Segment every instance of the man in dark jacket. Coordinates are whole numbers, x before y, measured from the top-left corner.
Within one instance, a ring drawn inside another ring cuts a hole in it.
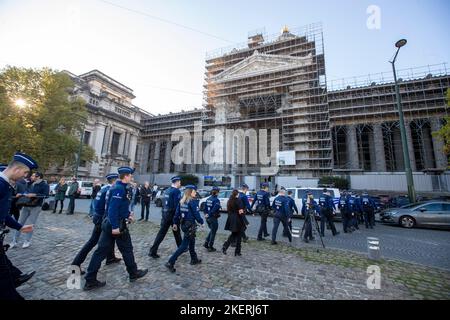
[[[17,194],[25,197],[31,198],[30,204],[22,208],[18,222],[22,225],[26,223],[33,225],[36,225],[36,222],[41,211],[42,204],[44,200],[49,194],[49,187],[47,183],[43,179],[43,174],[39,172],[35,172],[31,177],[31,183],[29,186],[28,191],[24,194]],[[22,248],[28,248],[31,243],[31,239],[33,232],[27,233]],[[13,248],[17,243],[17,241],[20,235],[20,231],[16,231],[13,237],[13,240],[9,247]]]
[[[72,183],[70,184],[68,193],[69,199],[69,205],[67,210],[67,214],[69,215],[74,214],[75,204],[75,200],[76,194],[78,191],[79,186],[77,181],[76,177],[73,177],[72,179]]]
[[[149,182],[145,182],[144,186],[142,187],[140,191],[141,201],[141,218],[138,220],[140,221],[144,220],[144,208],[146,212],[145,218],[145,221],[148,221],[149,215],[149,210],[150,202],[152,194],[152,190],[149,185]]]

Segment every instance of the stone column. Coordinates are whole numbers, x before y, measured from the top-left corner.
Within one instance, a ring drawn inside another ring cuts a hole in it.
[[[141,155],[142,153],[141,159],[137,159],[138,162],[139,160],[140,166],[140,173],[143,174],[147,174],[147,169],[149,156],[150,146],[150,142],[146,141],[142,141],[142,148]]]
[[[373,148],[375,152],[375,170],[378,172],[384,172],[388,169],[386,169],[386,164],[385,153],[383,135],[382,128],[381,124],[374,124],[373,127],[373,137],[374,143]]]
[[[346,139],[347,145],[347,156],[349,169],[359,169],[358,147],[356,133],[356,126],[354,125],[351,125],[347,126],[347,135]]]
[[[153,158],[153,173],[158,173],[159,167],[159,160],[161,143],[160,141],[156,141],[155,144]]]
[[[395,168],[397,172],[403,172],[405,171],[404,164],[403,152],[401,138],[401,134],[399,128],[398,130],[394,130],[392,134],[393,136],[393,149],[395,160]]]
[[[412,137],[410,124],[411,122],[405,120],[406,136],[408,148],[409,155],[410,161],[411,169],[413,172],[417,171],[416,164],[414,149],[413,141]]]
[[[164,173],[170,173],[171,161],[172,142],[170,139],[169,139],[166,144],[165,156],[164,161]]]
[[[443,150],[444,146],[444,144],[443,140],[439,137],[432,135],[432,139],[434,155],[435,156],[436,168],[439,169],[444,169],[444,170],[448,167],[448,163],[446,155],[445,155]],[[442,126],[441,120],[438,118],[431,118],[430,121],[431,131],[432,133],[440,130]]]
[[[427,126],[426,126],[422,128],[423,135],[422,133],[423,140],[422,143],[423,143],[424,157],[424,161],[425,169],[435,168],[435,164],[434,160],[433,149],[431,134],[431,129]]]

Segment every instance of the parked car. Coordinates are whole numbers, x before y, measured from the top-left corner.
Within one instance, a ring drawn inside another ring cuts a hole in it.
[[[88,198],[92,195],[93,189],[93,182],[89,181],[79,180],[78,182],[77,180],[78,186],[78,196],[81,198]],[[68,196],[68,193],[70,188],[69,187],[66,193],[66,196]],[[69,182],[68,185],[71,186],[69,185],[73,182]]]
[[[404,196],[399,196],[391,198],[389,202],[389,208],[396,208],[404,206],[410,204],[410,201],[408,196],[406,195],[402,195]]]
[[[51,196],[55,196],[55,189],[58,184],[59,183],[53,183],[49,184],[49,195]]]
[[[162,207],[163,192],[167,189],[169,188],[167,187],[159,187],[156,194],[154,199],[155,205],[155,206],[160,207]]]
[[[410,204],[397,208],[390,208],[383,211],[380,215],[381,221],[388,223],[398,224],[399,225],[406,228],[411,228],[416,226],[431,227],[450,228],[450,202],[446,201],[434,201],[421,202]]]

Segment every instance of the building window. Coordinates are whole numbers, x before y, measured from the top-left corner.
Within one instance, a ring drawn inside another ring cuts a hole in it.
[[[91,136],[91,132],[87,131],[85,131],[84,134],[83,138],[83,142],[85,145],[89,145]]]
[[[139,146],[137,144],[135,154],[135,162],[139,162],[138,155],[139,150]]]
[[[83,168],[87,166],[87,162],[85,160],[81,160],[80,163],[80,167],[84,167]]]
[[[129,118],[131,117],[131,113],[130,112],[116,106],[115,108],[115,112]]]
[[[116,132],[113,132],[111,147],[111,154],[118,154],[119,146],[119,145],[121,134]]]

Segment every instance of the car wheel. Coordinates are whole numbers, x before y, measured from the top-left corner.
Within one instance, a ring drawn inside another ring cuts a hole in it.
[[[161,207],[162,206],[162,202],[161,199],[157,199],[155,202],[155,204],[157,207]]]
[[[402,216],[399,220],[401,226],[405,228],[411,228],[415,226],[415,221],[412,217],[408,216]]]

